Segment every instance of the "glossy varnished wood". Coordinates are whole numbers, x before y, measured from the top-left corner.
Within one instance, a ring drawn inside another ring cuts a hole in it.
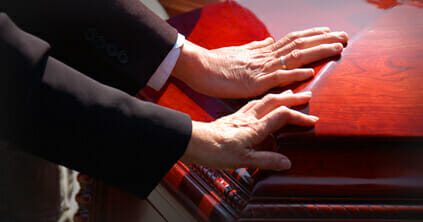
[[[241,0],[240,4],[249,9],[262,21],[263,21],[270,32],[276,38],[280,38],[289,32],[302,30],[314,27],[318,27],[325,26],[329,27],[333,30],[342,30],[348,32],[351,38],[358,32],[364,28],[379,15],[384,13],[384,11],[372,4],[368,4],[363,0],[306,0],[291,1],[267,0],[265,5],[262,1],[252,0]]]
[[[203,7],[208,4],[213,3],[219,2],[223,2],[225,0],[159,0],[160,4],[164,7],[170,16],[174,16],[183,13],[191,11],[195,9]]]
[[[321,119],[312,131],[283,131],[280,135],[281,151],[290,157],[294,163],[293,170],[280,174],[267,172],[254,188],[254,195],[264,197],[343,197],[375,199],[382,203],[384,199],[406,198],[410,203],[417,198],[422,198],[423,188],[422,138],[423,134],[423,88],[421,84],[423,77],[423,48],[420,43],[423,36],[423,14],[421,9],[408,6],[398,6],[380,16],[354,38],[340,61],[330,63],[321,73],[302,90],[313,90],[313,97],[307,109],[311,114],[318,115]],[[311,141],[304,142],[306,137]]]
[[[420,26],[421,9],[413,6],[401,5],[387,11],[382,11],[378,6],[357,1],[335,11],[329,11],[333,15],[326,17],[315,17],[318,9],[314,8],[314,13],[306,13],[302,22],[308,22],[309,27],[314,26],[313,22],[329,23],[335,29],[348,31],[352,39],[342,58],[325,65],[316,78],[299,86],[296,91],[305,90],[313,90],[314,96],[309,106],[302,110],[322,117],[315,129],[300,129],[283,131],[279,136],[281,143],[281,151],[292,159],[294,165],[293,169],[285,173],[261,172],[251,190],[251,201],[244,210],[242,215],[246,217],[294,217],[283,208],[299,213],[298,217],[308,217],[300,214],[307,212],[307,207],[294,207],[295,204],[311,203],[309,208],[323,213],[314,217],[331,215],[330,212],[339,212],[338,217],[345,217],[352,214],[354,208],[348,208],[348,203],[356,206],[369,203],[369,207],[358,210],[365,214],[374,211],[381,204],[390,204],[391,208],[381,208],[380,214],[375,216],[385,216],[395,209],[416,209],[401,215],[411,218],[419,216],[423,184],[423,172],[421,143],[406,140],[412,137],[419,139],[422,135],[422,90],[418,85],[422,76],[419,60],[423,51],[419,46],[422,36]],[[210,30],[201,30],[197,25],[193,32],[193,41],[210,48],[225,46],[226,41],[232,44],[241,44],[242,40],[223,36],[228,40],[216,44],[213,40],[204,44]],[[197,98],[197,102],[203,109],[216,110],[219,106],[215,103],[204,103],[210,99]],[[297,4],[299,10],[309,9],[310,4],[300,0]],[[269,30],[277,36],[283,28],[279,26]],[[315,137],[310,143],[298,143],[308,137]],[[277,12],[267,9],[268,13],[261,16],[266,18]],[[314,203],[328,204],[326,208],[320,207]],[[294,18],[292,26],[301,27]],[[281,21],[273,17],[269,22]],[[287,26],[285,30],[297,30]],[[398,137],[405,140],[390,140]],[[228,107],[220,106],[224,111]],[[273,204],[277,199],[280,204]],[[378,136],[378,140],[370,139]],[[248,1],[243,3],[248,7]],[[327,140],[329,137],[336,141]],[[399,215],[390,214],[394,217]]]
[[[414,137],[423,138],[423,48],[422,44],[423,34],[423,9],[406,6],[398,6],[381,16],[371,25],[361,32],[346,51],[341,61],[332,65],[310,89],[315,93],[310,105],[310,113],[320,116],[321,120],[315,127],[315,135],[320,136],[343,136]]]
[[[279,150],[292,160],[293,168],[286,172],[263,171],[252,169],[241,169],[234,171],[220,171],[197,166],[187,166],[179,162],[167,174],[162,183],[197,219],[218,221],[225,220],[268,220],[324,221],[330,218],[346,221],[377,221],[415,219],[423,219],[423,151],[422,147],[423,129],[423,89],[420,85],[423,79],[422,46],[423,35],[421,2],[415,1],[288,1],[264,1],[243,0],[244,8],[233,2],[209,6],[174,18],[168,21],[191,41],[210,49],[232,45],[239,45],[271,35],[278,38],[291,31],[322,25],[349,32],[351,40],[342,57],[319,62],[311,65],[319,72],[314,79],[291,86],[296,91],[313,90],[313,98],[307,107],[298,107],[301,111],[317,115],[321,118],[316,127],[311,129],[288,127],[274,134],[279,143]],[[214,99],[197,93],[175,79],[171,80],[159,93],[147,88],[140,92],[139,97],[188,113],[195,120],[210,121],[234,111],[246,101]],[[101,209],[91,206],[91,211],[100,213]],[[278,92],[284,89],[273,89]],[[108,196],[107,192],[99,193]]]

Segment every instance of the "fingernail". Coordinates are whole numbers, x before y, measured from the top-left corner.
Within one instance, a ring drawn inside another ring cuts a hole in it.
[[[314,76],[315,74],[315,73],[314,69],[310,68],[308,69],[306,69],[304,73],[307,77]]]
[[[310,114],[310,118],[315,122],[319,120],[319,117],[311,115]]]
[[[306,91],[298,93],[299,94],[307,96],[312,96],[312,92],[310,91]]]
[[[282,160],[281,158],[280,164],[278,169],[279,171],[286,170],[290,169],[291,167],[291,161],[289,159],[283,158]]]
[[[343,45],[341,43],[337,43],[333,46],[336,51],[342,51],[343,49]]]
[[[347,33],[343,31],[339,31],[341,32],[337,32],[337,35],[343,40],[348,40],[348,38],[349,38]]]

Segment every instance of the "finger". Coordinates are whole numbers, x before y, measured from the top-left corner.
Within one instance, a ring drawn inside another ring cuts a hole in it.
[[[242,165],[253,168],[257,168],[269,170],[278,170],[276,171],[286,170],[291,168],[291,163],[289,159],[285,156],[279,153],[268,151],[257,151],[251,150],[253,151],[249,152],[244,164],[242,164]]]
[[[259,41],[254,41],[244,45],[247,49],[255,49],[265,47],[270,45],[274,43],[274,39],[272,37],[268,37],[263,40]]]
[[[314,76],[315,73],[313,69],[309,68],[302,68],[304,69],[282,70],[277,70],[269,74],[258,77],[257,81],[258,87],[263,89],[263,91],[266,91],[271,88],[285,86],[295,82],[302,81],[310,78]]]
[[[317,122],[319,118],[315,116],[304,114],[295,110],[290,109],[284,106],[280,106],[269,113],[260,120],[260,125],[257,129],[260,135],[268,135],[288,124],[303,126],[313,126]]]
[[[245,113],[247,112],[259,102],[259,100],[252,100],[250,101],[238,110],[237,112]]]
[[[272,46],[272,50],[277,50],[282,47],[298,38],[310,36],[318,35],[330,32],[331,31],[330,28],[326,27],[317,27],[309,29],[308,29],[301,31],[292,32],[288,34],[279,40],[274,44]]]
[[[329,32],[331,33],[326,33],[318,35],[306,37],[298,38],[284,46],[276,52],[276,56],[279,57],[287,54],[291,52],[296,49],[304,49],[309,48],[323,44],[338,43],[342,43],[344,46],[348,41],[348,36],[346,32]]]
[[[294,94],[269,94],[267,95],[263,98],[261,103],[258,103],[251,109],[257,118],[259,119],[281,106],[292,107],[292,106],[296,106],[308,103],[312,96],[312,95],[311,91],[305,91],[307,92],[303,92]]]
[[[250,101],[238,110],[237,112],[245,113],[249,111],[252,108],[257,105],[257,104],[259,100],[252,100]],[[287,90],[281,93],[281,95],[293,94],[293,91],[289,89],[290,90]]]
[[[289,89],[284,91],[280,94],[284,95],[289,94],[294,94],[294,92],[291,92],[293,91]]]
[[[287,90],[281,93],[281,94],[285,94],[283,95],[288,94],[293,94],[293,92],[290,88],[289,90]]]
[[[340,43],[334,43],[330,44],[323,44],[311,48],[299,50],[297,48],[284,57],[285,63],[287,69],[292,69],[304,66],[304,65],[312,63],[323,59],[341,54],[343,50],[343,45]],[[279,68],[283,67],[279,59],[276,59],[268,65],[270,70]]]

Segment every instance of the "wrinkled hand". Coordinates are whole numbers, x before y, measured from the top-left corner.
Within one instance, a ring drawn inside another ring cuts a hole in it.
[[[210,123],[193,122],[193,127],[192,136],[184,156],[180,159],[187,163],[195,163],[210,167],[217,168],[257,167],[262,169],[279,170],[289,169],[291,164],[288,158],[281,154],[275,152],[252,149],[254,146],[261,143],[268,135],[286,125],[290,124],[304,126],[313,126],[318,119],[317,117],[304,114],[287,107],[295,106],[307,103],[311,97],[311,92],[307,92],[294,94],[290,90],[280,94],[269,94],[259,100],[254,100],[248,103],[235,113],[216,120]]]
[[[241,46],[228,47],[212,50],[206,50],[187,41],[183,48],[182,53],[174,70],[174,75],[184,81],[191,87],[197,91],[207,95],[223,98],[246,98],[260,95],[272,88],[281,86],[285,86],[295,82],[305,80],[314,76],[314,69],[299,68],[308,64],[322,59],[341,54],[343,47],[348,41],[348,35],[344,32],[331,32],[329,28],[323,27],[290,33],[276,42],[270,37],[261,41],[257,41]],[[282,56],[285,61],[286,69],[282,66],[280,59]]]

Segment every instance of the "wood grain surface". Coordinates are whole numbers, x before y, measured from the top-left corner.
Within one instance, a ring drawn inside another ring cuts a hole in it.
[[[310,103],[310,113],[319,116],[321,119],[315,127],[315,135],[320,136],[403,137],[423,137],[423,46],[422,42],[423,36],[423,9],[407,6],[398,6],[381,16],[371,25],[361,32],[357,38],[353,41],[343,55],[341,60],[327,69],[324,73],[320,73],[319,81],[308,88],[315,93]]]
[[[313,80],[290,86],[295,91],[313,90],[313,98],[307,107],[298,107],[301,111],[320,116],[320,120],[314,129],[288,127],[275,134],[279,144],[279,150],[292,160],[293,168],[285,172],[262,171],[254,169],[242,169],[227,171],[214,170],[199,166],[186,166],[179,161],[169,172],[161,183],[198,219],[214,221],[232,220],[247,221],[335,221],[417,221],[423,219],[423,84],[423,17],[422,2],[413,0],[407,1],[380,0],[358,1],[310,0],[286,1],[270,0],[266,1],[242,0],[241,6],[232,1],[207,7],[173,18],[169,22],[191,41],[207,48],[215,48],[233,45],[239,45],[272,35],[278,39],[289,32],[322,25],[329,26],[334,30],[344,30],[350,34],[351,40],[342,57],[322,61],[310,65],[319,73]],[[247,100],[220,100],[196,93],[178,80],[172,78],[159,93],[147,88],[138,93],[141,98],[187,113],[195,120],[210,121],[233,112]],[[107,200],[107,196],[117,198],[118,194],[109,194],[100,187],[97,193],[106,196],[99,199]],[[95,214],[103,214],[93,203],[89,210]],[[272,89],[278,93],[285,89]]]

